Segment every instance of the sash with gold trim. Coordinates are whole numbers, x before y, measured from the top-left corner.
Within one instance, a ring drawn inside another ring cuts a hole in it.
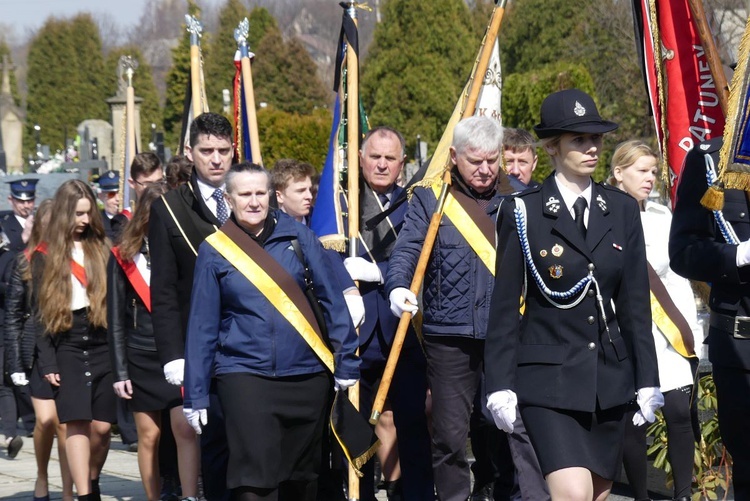
[[[150,286],[146,282],[137,267],[134,261],[130,260],[124,260],[121,255],[119,248],[119,246],[114,246],[111,250],[117,262],[123,270],[129,282],[141,300],[148,311],[151,312],[151,307]]]
[[[694,338],[688,322],[676,306],[658,275],[649,262],[648,266],[652,319],[674,349],[685,358],[692,358],[696,357],[694,349]]]
[[[230,219],[220,230],[207,237],[205,241],[218,252],[254,286],[259,290],[300,335],[330,372],[334,373],[334,357],[325,342],[309,301],[297,282],[274,258]],[[374,454],[379,444],[372,428],[346,398],[335,398],[331,416],[331,422],[334,435],[341,446],[347,459],[354,468],[358,475],[362,475],[359,470]]]
[[[456,228],[491,273],[495,275],[496,256],[495,241],[495,229],[491,218],[471,198],[452,186],[446,198],[444,209],[444,215],[450,219]],[[441,187],[440,183],[436,183],[431,185],[436,197],[439,197]]]
[[[84,288],[88,287],[87,286],[87,279],[86,275],[85,268],[76,261],[72,259],[70,261],[71,272],[75,278],[79,281]],[[42,242],[36,247],[35,251],[47,255],[47,242]]]

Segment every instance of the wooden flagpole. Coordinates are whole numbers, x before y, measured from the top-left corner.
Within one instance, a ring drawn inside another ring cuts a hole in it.
[[[358,87],[359,83],[358,64],[358,55],[351,43],[351,41],[347,40],[346,49],[346,75],[347,143],[347,190],[349,257],[356,257],[358,253],[359,229],[359,155],[360,133],[359,100]],[[353,467],[349,464],[348,485],[348,499],[353,501],[360,499],[360,485],[359,478]],[[359,382],[348,389],[348,397],[355,408],[359,411],[360,403],[360,395]],[[357,26],[357,16],[355,2],[351,1],[346,5],[347,13]]]
[[[714,39],[707,21],[702,0],[689,0],[689,6],[697,28],[709,66],[710,71],[713,78],[722,111],[726,117],[729,98],[729,89],[728,84],[721,60],[719,56]]]
[[[464,117],[473,115],[487,69],[502,20],[507,0],[497,0],[482,45],[480,52],[471,77],[471,85],[462,115]],[[416,295],[421,287],[428,262],[433,249],[451,181],[450,176],[450,170],[446,164],[443,176],[443,185],[437,201],[437,205],[431,219],[410,287],[411,291]],[[404,312],[401,316],[384,372],[373,405],[370,423],[376,424],[381,414],[394,374],[412,316],[410,312]]]
[[[248,121],[251,155],[253,163],[263,165],[262,161],[257,123],[257,119],[251,68],[251,59],[254,55],[249,51],[249,47],[247,41],[249,33],[249,21],[246,17],[238,26],[234,33],[234,37],[237,42],[241,57],[241,62],[242,84],[245,101],[245,111]],[[241,141],[241,138],[236,138],[236,141]]]

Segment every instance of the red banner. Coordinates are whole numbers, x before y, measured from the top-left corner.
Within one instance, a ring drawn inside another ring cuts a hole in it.
[[[725,120],[719,101],[719,97],[701,41],[687,0],[634,0],[636,27],[642,52],[642,62],[661,150],[669,169],[670,196],[674,205],[676,183],[687,152],[696,144],[723,134]],[[662,61],[658,61],[654,47],[662,46]]]

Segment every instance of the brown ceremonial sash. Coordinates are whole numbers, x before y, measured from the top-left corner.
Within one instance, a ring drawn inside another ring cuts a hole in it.
[[[211,245],[257,288],[300,334],[328,369],[333,372],[333,357],[326,345],[311,306],[307,298],[297,282],[272,256],[232,221],[228,220],[221,230],[207,237],[206,241]],[[236,250],[241,250],[244,256],[233,252],[230,244],[234,244]],[[301,315],[302,323],[295,319],[296,315]],[[239,264],[243,257],[247,262]],[[249,266],[258,267],[250,271]],[[228,237],[228,242],[222,237]]]
[[[648,272],[651,295],[651,303],[652,319],[659,329],[678,353],[686,358],[695,357],[693,334],[687,321],[674,303],[664,285],[653,267],[648,263]]]
[[[150,288],[141,274],[133,260],[126,261],[122,258],[118,246],[114,246],[111,250],[117,262],[123,270],[131,285],[142,301],[150,314],[151,308]]]
[[[72,259],[70,261],[71,272],[80,283],[85,289],[87,286],[87,279],[86,275],[85,268],[76,261]],[[42,242],[36,247],[35,251],[41,252],[42,254],[47,255],[47,242]]]

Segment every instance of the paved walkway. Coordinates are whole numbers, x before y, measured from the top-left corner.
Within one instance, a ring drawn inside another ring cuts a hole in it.
[[[125,446],[121,444],[118,437],[113,437],[111,449],[100,479],[102,499],[106,501],[114,500],[125,501],[144,499],[137,464],[136,454],[127,451]],[[36,475],[36,466],[33,450],[33,442],[31,438],[25,438],[23,447],[15,460],[8,459],[4,446],[0,454],[0,499],[6,501],[31,501]],[[60,477],[57,450],[56,445],[53,449],[49,470],[49,476],[51,500],[60,500],[62,487]],[[667,489],[658,487],[664,485],[660,472],[652,469],[650,473],[649,486],[656,489],[653,499],[658,500],[670,499]],[[632,501],[628,486],[620,483],[616,483],[609,501]],[[386,501],[385,493],[381,491],[376,498],[380,501]]]

